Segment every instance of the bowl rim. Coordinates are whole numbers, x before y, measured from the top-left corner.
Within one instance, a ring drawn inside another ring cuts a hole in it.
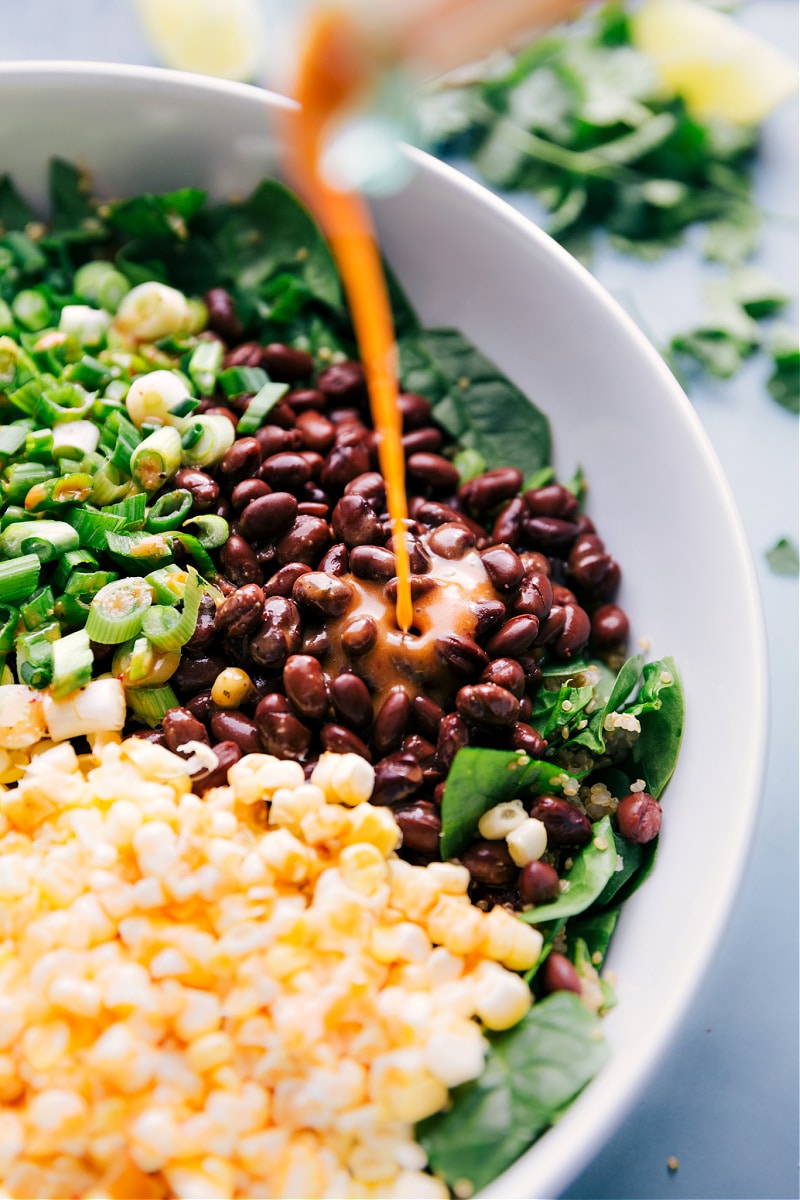
[[[532,1197],[530,1175],[534,1174],[538,1198],[556,1196],[591,1161],[631,1109],[665,1055],[704,978],[736,898],[756,823],[766,768],[768,724],[768,659],[763,607],[753,554],[734,495],[709,437],[689,399],[654,346],[618,302],[589,271],[538,226],[507,201],[456,168],[413,146],[404,147],[415,167],[468,194],[477,203],[508,224],[584,288],[609,313],[647,361],[685,434],[695,442],[726,511],[730,546],[740,562],[740,600],[747,612],[753,683],[751,705],[756,720],[747,727],[748,748],[741,788],[748,802],[739,819],[724,884],[715,891],[713,908],[705,911],[693,968],[681,975],[680,986],[671,993],[668,1014],[636,1060],[635,1066],[615,1074],[613,1059],[567,1110],[564,1116],[479,1195],[496,1200]],[[88,77],[123,85],[156,84],[171,89],[217,93],[269,111],[295,108],[296,101],[255,85],[154,66],[86,60],[28,59],[0,62],[0,90],[16,80],[36,81],[60,75],[66,81]],[[572,1131],[581,1127],[580,1145],[573,1144]],[[593,1101],[602,1087],[605,1102],[599,1107]]]

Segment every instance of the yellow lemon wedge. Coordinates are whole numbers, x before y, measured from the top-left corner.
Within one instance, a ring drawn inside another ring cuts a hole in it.
[[[258,0],[137,0],[137,8],[144,31],[156,53],[164,65],[177,69],[212,75],[236,81],[254,81],[260,73],[265,45],[265,24]]]
[[[797,74],[791,61],[777,49],[724,14],[690,0],[648,0],[631,19],[632,40],[635,46],[653,60],[663,83],[683,98],[689,110],[700,119],[723,118],[741,125],[757,125],[774,108],[793,93],[797,85]]]

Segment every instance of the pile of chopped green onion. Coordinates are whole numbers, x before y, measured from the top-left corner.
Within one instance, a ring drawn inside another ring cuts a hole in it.
[[[211,468],[222,459],[237,435],[227,417],[197,414],[199,399],[221,387],[228,396],[255,393],[237,432],[252,434],[288,388],[272,382],[261,368],[223,368],[222,344],[197,337],[207,320],[204,305],[163,284],[147,281],[134,288],[110,263],[93,261],[78,269],[72,281],[73,295],[55,300],[45,286],[19,289],[10,303],[0,302],[0,593],[0,683],[22,683],[61,699],[90,682],[96,669],[91,643],[116,647],[111,674],[124,684],[128,705],[139,719],[153,726],[178,702],[168,682],[179,664],[181,648],[194,632],[203,589],[214,591],[215,566],[208,552],[225,544],[229,524],[219,515],[192,516],[192,494],[169,484],[181,467]],[[29,239],[20,233],[19,254],[24,256]]]

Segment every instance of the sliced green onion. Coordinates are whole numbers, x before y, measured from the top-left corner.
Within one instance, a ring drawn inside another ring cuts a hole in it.
[[[116,438],[110,460],[111,464],[118,469],[128,474],[131,474],[131,459],[134,452],[141,442],[142,438],[138,430],[128,421],[120,420],[116,429]],[[109,418],[109,428],[112,422]]]
[[[23,507],[15,505],[10,505],[5,509],[0,517],[0,531],[6,528],[11,524],[28,519],[28,514]]]
[[[11,465],[5,470],[2,485],[5,502],[11,505],[24,502],[30,488],[36,485],[56,476],[56,472],[54,468],[35,463],[18,462]]]
[[[75,338],[80,345],[96,348],[102,345],[105,341],[110,322],[109,313],[89,305],[66,305],[61,309],[58,327],[59,331]]]
[[[77,549],[81,541],[76,530],[65,521],[47,520],[33,520],[13,524],[7,527],[0,536],[0,550],[6,557],[12,558],[35,553],[42,563],[52,561],[67,551]]]
[[[142,424],[149,419],[154,419],[161,424],[174,424],[182,419],[173,415],[174,410],[189,396],[188,380],[181,373],[173,370],[150,370],[134,379],[128,391],[125,401],[129,418],[137,428],[141,428]]]
[[[83,597],[93,596],[110,583],[115,582],[119,577],[117,572],[104,570],[92,571],[74,570],[70,576],[63,592],[68,595],[77,595]]]
[[[20,615],[28,631],[37,629],[51,622],[55,617],[55,598],[52,590],[48,585],[35,590],[27,601],[20,606]]]
[[[29,415],[33,414],[48,383],[48,378],[52,381],[52,377],[37,377],[28,380],[26,383],[7,393],[8,400],[17,408]]]
[[[77,569],[85,569],[96,570],[98,566],[97,558],[89,551],[82,548],[67,552],[60,557],[53,571],[52,582],[55,588],[63,591],[73,571]]]
[[[0,607],[0,654],[6,655],[13,649],[20,617],[17,608],[3,603]]]
[[[114,404],[124,402],[130,387],[130,382],[123,379],[113,379],[106,386],[103,397]]]
[[[135,481],[149,493],[163,486],[179,469],[181,462],[181,436],[177,429],[170,425],[165,425],[153,432],[141,442],[132,453],[130,461],[130,472]]]
[[[90,413],[94,397],[77,384],[67,383],[45,388],[39,397],[34,412],[35,418],[50,426],[66,421],[82,419]]]
[[[142,617],[152,603],[153,592],[143,577],[131,577],[108,584],[97,593],[91,602],[86,628],[90,640],[105,644],[119,644],[135,637],[141,629]]]
[[[112,559],[131,574],[157,569],[172,559],[172,549],[164,534],[142,532],[128,534],[116,533],[107,535],[107,546]]]
[[[97,450],[92,452],[84,454],[80,461],[80,471],[93,475],[107,463],[107,458]]]
[[[182,533],[175,533],[171,536],[183,546],[186,551],[194,561],[201,575],[210,580],[216,579],[218,573],[212,560],[198,538],[193,535]]]
[[[38,556],[32,553],[23,555],[10,561],[0,562],[0,603],[16,604],[32,594],[38,585],[41,563]]]
[[[27,434],[27,430],[19,426],[13,425],[0,426],[0,456],[11,457],[18,453],[26,441]]]
[[[202,593],[196,571],[190,568],[189,575],[185,588],[182,611],[179,615],[175,607],[158,605],[150,608],[144,615],[142,623],[142,631],[156,649],[169,650],[178,649],[188,642],[195,631]]]
[[[145,578],[153,589],[158,605],[164,605],[173,606],[183,599],[189,577],[188,572],[173,563],[148,574]]]
[[[58,622],[54,621],[35,630],[18,635],[15,642],[17,673],[22,682],[40,690],[47,686],[52,678],[53,666],[53,643],[61,637],[61,631]]]
[[[230,535],[230,528],[226,519],[213,514],[202,514],[184,522],[182,528],[188,533],[196,537],[204,549],[209,550],[219,548],[226,543]]]
[[[17,323],[27,330],[36,331],[43,329],[51,323],[52,312],[44,295],[36,289],[23,289],[13,298],[11,306],[14,317]]]
[[[19,230],[9,230],[5,235],[4,239],[7,246],[12,250],[15,260],[22,269],[27,272],[34,272],[43,269],[47,264],[47,260],[40,246],[31,238]]]
[[[115,677],[121,680],[126,689],[135,690],[140,687],[150,687],[164,684],[175,672],[180,662],[180,650],[158,650],[143,636],[128,641],[116,651],[112,665],[112,672]]]
[[[79,596],[64,594],[56,602],[55,610],[58,620],[69,627],[80,628],[84,627],[88,618],[90,607],[89,603],[84,600]]]
[[[128,702],[133,713],[139,720],[153,728],[160,724],[168,711],[173,708],[178,707],[180,703],[170,684],[159,687],[132,689],[127,698]]]
[[[107,537],[123,527],[124,523],[123,518],[83,506],[69,511],[65,518],[78,533],[80,545],[98,551],[107,550]]]
[[[123,518],[126,531],[132,531],[142,526],[145,519],[147,501],[144,493],[138,492],[126,497],[121,501],[106,507],[105,511]]]
[[[94,482],[92,476],[82,473],[70,473],[59,478],[48,480],[31,488],[25,497],[25,508],[27,512],[35,514],[63,504],[80,503],[89,498],[92,491]]]
[[[227,417],[202,415],[194,419],[192,425],[201,427],[201,436],[192,446],[183,448],[182,460],[184,465],[196,467],[207,467],[215,464],[223,458],[235,441],[235,432],[232,424]]]
[[[12,311],[10,307],[5,301],[0,299],[0,333],[5,334],[13,333],[15,329],[15,324]]]
[[[191,512],[193,501],[191,493],[185,489],[176,489],[161,496],[150,509],[146,517],[145,528],[149,531],[155,533],[161,533],[179,528]]]
[[[37,429],[29,432],[26,437],[25,448],[25,461],[37,461],[47,465],[52,464],[53,438],[52,429]]]
[[[52,648],[52,676],[51,695],[58,701],[91,681],[94,661],[89,638],[84,628],[56,640]]]
[[[78,383],[89,391],[95,392],[107,385],[113,378],[112,369],[108,367],[98,359],[90,355],[85,355],[78,361],[70,365],[64,373],[64,378],[71,382]],[[96,415],[94,407],[92,416]]]
[[[53,446],[58,448],[65,447],[73,448],[79,451],[78,457],[82,454],[92,453],[96,450],[99,440],[100,430],[92,420],[81,420],[59,423],[52,431]]]
[[[116,509],[118,502],[123,502],[128,495],[132,486],[131,480],[127,473],[119,469],[110,462],[104,460],[103,465],[94,473],[91,494],[91,499],[94,504],[108,512]]]
[[[203,435],[203,426],[198,422],[193,422],[184,427],[181,433],[181,445],[186,450],[190,449],[198,443]]]
[[[98,304],[108,312],[115,313],[124,295],[130,290],[131,286],[127,278],[110,263],[101,261],[92,261],[77,269],[73,282],[73,288],[76,294],[82,298]]]
[[[223,348],[222,343],[216,340],[204,340],[199,343],[193,352],[188,364],[188,373],[201,395],[208,396],[212,395],[215,389],[217,377],[223,363]]]
[[[237,434],[252,434],[262,425],[265,417],[272,408],[279,402],[289,389],[289,384],[269,382],[264,384],[252,399],[237,424]]]
[[[39,374],[31,358],[13,338],[3,335],[0,339],[0,387],[7,389],[13,386],[20,387],[31,379],[35,379]]]
[[[171,411],[172,418],[185,418],[195,412],[198,407],[200,402],[192,396],[187,396],[181,401],[175,405]]]
[[[234,398],[240,395],[259,392],[264,385],[270,382],[268,374],[262,369],[258,367],[231,367],[219,374],[218,381],[229,398]]]

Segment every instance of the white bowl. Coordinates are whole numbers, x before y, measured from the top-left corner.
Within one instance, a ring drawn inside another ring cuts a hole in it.
[[[416,174],[403,195],[375,202],[375,214],[384,250],[425,322],[458,326],[551,416],[557,469],[568,475],[580,463],[590,483],[589,510],[625,574],[621,602],[632,616],[634,637],[648,638],[654,656],[673,654],[684,680],[688,717],[680,763],[665,797],[665,818],[657,870],[624,910],[608,961],[618,979],[619,1004],[605,1022],[612,1060],[558,1124],[483,1194],[495,1197],[553,1197],[576,1175],[624,1116],[653,1071],[714,951],[735,895],[752,832],[764,757],[766,718],[765,648],[757,586],[742,527],[718,462],[689,403],[653,349],[605,292],[555,243],[491,194],[429,157],[412,151]],[[250,87],[142,68],[93,64],[0,64],[0,163],[33,202],[44,206],[47,159],[54,154],[89,166],[97,193],[122,195],[194,184],[221,198],[247,192],[261,177],[277,170],[277,143],[271,129],[273,114],[287,102]]]

